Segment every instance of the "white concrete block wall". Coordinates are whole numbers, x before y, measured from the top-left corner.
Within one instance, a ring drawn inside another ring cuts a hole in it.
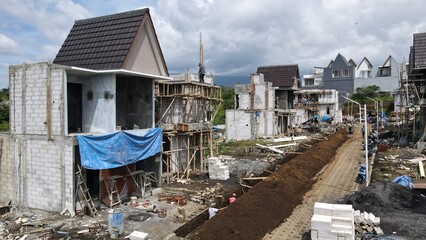
[[[74,198],[73,188],[74,182],[73,159],[74,159],[72,138],[67,138],[59,137],[52,141],[47,140],[47,137],[20,135],[10,139],[10,148],[13,151],[7,157],[0,160],[14,166],[9,168],[9,172],[14,176],[9,176],[7,182],[12,184],[12,188],[8,187],[3,190],[2,198],[12,200],[13,206],[35,208],[50,211],[61,211],[65,206],[65,202],[72,203]]]
[[[2,153],[0,161],[0,200],[12,200],[13,206],[35,208],[50,211],[61,211],[67,202],[72,204],[74,200],[74,138],[64,136],[64,102],[64,95],[65,71],[61,66],[44,63],[29,64],[10,66],[10,78],[9,82],[10,96],[10,134],[0,136],[3,140]],[[47,102],[48,90],[51,94],[51,126],[53,139],[49,139],[47,125],[48,119]]]
[[[12,196],[14,188],[14,181],[13,183],[14,175],[14,164],[11,160],[10,142],[11,140],[10,136],[6,134],[0,134],[0,138],[2,142],[1,154],[0,163],[0,202],[3,202],[12,200]]]
[[[250,109],[251,106],[250,101],[251,103],[250,97],[251,96],[247,93],[242,93],[238,95],[238,109]]]
[[[16,134],[47,135],[47,101],[48,81],[50,81],[51,101],[51,120],[52,134],[57,135],[61,134],[63,129],[63,114],[64,98],[63,94],[64,90],[64,70],[48,63],[37,63],[33,64],[29,64],[10,66],[11,75],[9,83],[10,89],[10,104],[11,110],[10,114],[11,130],[11,134]]]
[[[226,110],[225,120],[226,130],[227,139],[232,140],[247,140],[253,138],[253,129],[252,122],[253,122],[252,118],[255,113],[247,113],[242,110]]]

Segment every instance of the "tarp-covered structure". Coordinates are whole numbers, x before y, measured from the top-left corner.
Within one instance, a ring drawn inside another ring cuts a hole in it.
[[[135,163],[155,155],[162,150],[162,128],[152,128],[142,134],[139,132],[131,132],[120,131],[110,134],[90,136],[77,136],[80,152],[81,163],[84,168],[94,170],[98,170],[115,168]]]

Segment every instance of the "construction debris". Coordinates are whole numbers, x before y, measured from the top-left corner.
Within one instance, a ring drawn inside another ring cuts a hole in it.
[[[210,188],[206,187],[204,191],[199,191],[198,194],[192,195],[190,196],[190,200],[197,203],[207,205],[217,202],[218,199],[222,200],[223,196],[223,191],[224,193],[223,186],[219,183],[217,183],[215,187]]]

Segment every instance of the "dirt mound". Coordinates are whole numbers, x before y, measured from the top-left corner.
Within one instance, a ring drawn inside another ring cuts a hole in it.
[[[268,232],[280,225],[286,218],[290,216],[294,208],[301,203],[304,193],[308,191],[314,183],[313,179],[316,175],[325,165],[331,161],[336,153],[337,149],[348,139],[345,131],[339,131],[331,136],[326,140],[316,143],[302,155],[298,155],[291,160],[284,163],[280,169],[268,178],[254,186],[249,192],[237,199],[236,203],[230,205],[225,209],[213,218],[207,221],[187,237],[190,239],[221,239],[225,240],[230,239],[260,239]]]
[[[401,210],[412,211],[418,213],[426,213],[425,206],[426,208],[426,197],[424,197],[419,193],[401,185],[396,183],[383,181],[385,182],[377,182],[371,184],[360,192],[358,192],[350,196],[347,203],[353,205],[354,209],[364,211],[375,212],[373,211]]]
[[[354,209],[373,213],[375,216],[380,217],[381,221],[380,226],[386,235],[390,235],[394,233],[398,236],[408,239],[424,239],[424,221],[426,218],[426,198],[422,192],[415,191],[396,183],[383,181],[370,184],[360,192],[355,193],[350,196],[347,203],[353,205]]]
[[[403,210],[409,208],[413,196],[411,191],[407,188],[403,186],[396,183],[390,182],[379,182],[371,184],[360,192],[354,194],[348,199],[348,203],[353,205],[354,209],[364,211],[369,211],[378,210],[382,208],[397,209]]]

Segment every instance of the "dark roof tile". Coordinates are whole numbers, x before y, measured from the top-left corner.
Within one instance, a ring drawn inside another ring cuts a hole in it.
[[[98,70],[105,69],[118,69],[122,66],[139,28],[145,15],[150,10],[146,9],[142,9],[105,16],[80,20],[76,21],[69,34],[55,58],[54,63],[58,64],[81,67]]]
[[[264,76],[265,81],[272,82],[272,86],[277,87],[281,87],[285,88],[294,86],[294,84],[295,78],[300,80],[299,69],[297,64],[293,65],[284,65],[268,66],[264,66],[258,67],[257,72],[258,73],[262,73]]]

